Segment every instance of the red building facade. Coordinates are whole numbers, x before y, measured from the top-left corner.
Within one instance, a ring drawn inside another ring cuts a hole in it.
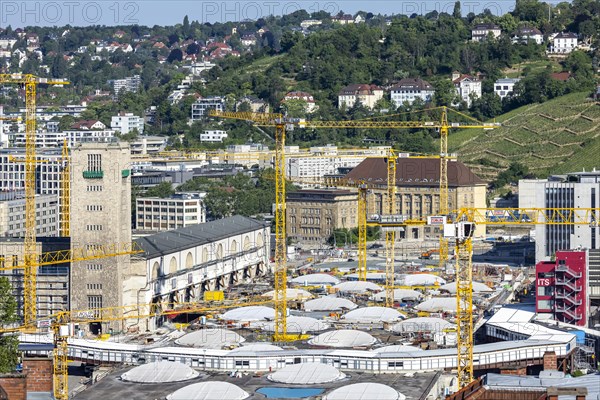
[[[555,261],[541,261],[536,266],[536,312],[540,314],[552,314],[555,320],[581,326],[586,326],[588,317],[588,304],[587,295],[588,291],[587,272],[587,251],[557,251]]]

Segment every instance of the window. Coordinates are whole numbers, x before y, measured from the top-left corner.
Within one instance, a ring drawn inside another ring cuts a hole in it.
[[[90,290],[102,290],[102,284],[96,283],[88,283],[87,285],[87,289]]]
[[[537,302],[537,306],[538,310],[552,310],[552,301],[550,300],[538,300]]]
[[[538,273],[538,278],[554,278],[555,276],[554,272],[542,272]]]
[[[93,224],[95,225],[86,225],[86,230],[89,231],[102,231],[103,229],[103,225],[97,224]]]
[[[390,361],[392,362],[388,362],[388,367],[403,367],[403,362],[401,361]]]
[[[101,171],[102,169],[102,163],[101,154],[88,154],[88,166],[87,170],[90,171]]]
[[[91,309],[102,308],[102,304],[103,304],[102,300],[102,296],[96,295],[91,295],[93,296],[88,296],[88,308]]]

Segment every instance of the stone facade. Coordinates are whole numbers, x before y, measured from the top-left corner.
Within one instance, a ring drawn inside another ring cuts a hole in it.
[[[325,189],[310,189],[287,193],[286,202],[287,211],[286,216],[287,236],[296,242],[317,244],[325,242],[336,229],[344,228],[351,229],[356,227],[358,223],[357,209],[358,205],[357,193],[349,190]]]
[[[130,156],[129,145],[125,143],[84,143],[72,149],[71,222],[71,241],[73,248],[86,248],[91,249],[95,246],[116,243],[131,243],[131,207]],[[81,310],[103,307],[114,307],[123,305],[123,271],[128,268],[130,256],[118,257],[73,263],[70,273],[70,309]],[[98,332],[99,325],[90,326],[92,331]],[[119,323],[111,323],[109,327],[118,327]]]

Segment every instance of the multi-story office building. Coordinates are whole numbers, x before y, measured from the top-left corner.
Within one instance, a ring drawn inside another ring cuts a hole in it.
[[[397,213],[412,219],[422,219],[428,216],[438,214],[440,209],[439,189],[440,181],[440,160],[436,158],[420,158],[398,157],[397,162],[396,185],[396,207]],[[459,161],[448,160],[448,171],[449,211],[464,207],[486,208],[486,183],[479,178],[467,167]],[[387,214],[386,208],[385,193],[387,186],[387,161],[382,158],[368,158],[346,175],[344,179],[351,179],[356,182],[364,181],[376,188],[375,199],[369,206],[369,214]],[[420,239],[424,238],[434,239],[439,237],[439,228],[432,226],[411,227],[400,233],[400,238]],[[483,237],[485,233],[485,225],[477,225],[474,237]]]
[[[358,225],[357,204],[357,196],[355,192],[349,190],[329,189],[308,189],[287,193],[286,198],[287,209],[286,216],[287,236],[297,242],[317,244],[325,242],[335,229],[345,228],[350,229],[354,228]]]
[[[114,140],[115,131],[106,129],[107,130],[70,130],[57,132],[45,131],[37,133],[36,138],[36,148],[55,147],[59,147],[63,146],[65,139],[69,147],[73,147],[76,143],[93,141],[100,142],[106,142]],[[13,145],[17,146],[25,146],[25,132],[19,132],[14,135]]]
[[[536,313],[541,314],[550,314],[555,320],[581,326],[587,326],[590,306],[589,298],[588,273],[588,251],[556,251],[555,261],[542,261],[536,264]]]
[[[200,98],[193,103],[191,107],[191,121],[193,122],[205,119],[208,115],[209,110],[213,110],[222,111],[225,109],[225,98],[217,96],[212,97]]]
[[[25,202],[24,191],[7,192],[0,193],[0,236],[9,237],[25,237]],[[59,235],[59,206],[58,195],[54,194],[46,194],[44,195],[36,195],[36,235],[50,237],[54,237]]]
[[[140,136],[144,131],[144,118],[134,115],[131,113],[120,112],[117,116],[112,116],[111,121],[111,128],[117,131],[121,134],[127,134],[136,128]]]
[[[36,165],[36,194],[60,194],[61,166],[61,149],[45,149],[36,151],[36,158],[39,162]],[[9,148],[0,150],[0,191],[24,190],[24,186],[25,167],[24,163],[17,161],[24,158],[25,152],[25,148]],[[12,156],[16,160],[10,160]]]
[[[563,176],[552,176],[547,179],[519,180],[519,207],[524,208],[600,208],[600,172],[595,171],[589,172],[570,173]],[[536,249],[536,261],[549,260],[558,250],[570,250],[579,248],[590,249],[600,249],[600,228],[594,225],[535,225]]]
[[[204,204],[203,199],[206,193],[176,193],[170,198],[144,197],[138,197],[136,200],[136,229],[141,230],[166,231],[206,222],[206,208]]]
[[[58,265],[42,266],[37,269],[37,306],[38,318],[44,318],[57,312],[69,309],[69,263]],[[24,244],[22,238],[0,238],[0,267],[4,269],[11,266],[24,266]],[[0,271],[0,276],[6,276],[11,283],[14,295],[17,301],[17,314],[22,319],[23,303],[23,286],[24,280],[23,269],[6,269]],[[36,241],[37,253],[70,250],[70,238],[58,237],[38,237]]]
[[[130,142],[131,152],[134,155],[139,154],[141,155],[157,153],[164,150],[166,147],[168,142],[167,137],[163,136],[153,136],[143,135]]]
[[[117,142],[104,144],[90,143],[79,144],[71,150],[72,167],[71,200],[71,243],[73,248],[87,248],[92,249],[96,246],[106,244],[131,242],[131,190],[130,171],[131,165],[129,144]],[[70,308],[82,310],[101,307],[114,307],[123,305],[123,276],[129,267],[130,256],[75,262],[70,270]],[[99,324],[89,326],[92,331],[98,331]]]

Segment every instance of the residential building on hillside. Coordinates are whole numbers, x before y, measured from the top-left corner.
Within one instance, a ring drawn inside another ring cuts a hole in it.
[[[390,88],[391,99],[397,108],[405,102],[412,104],[416,99],[420,99],[424,102],[430,102],[433,98],[435,91],[432,85],[428,82],[419,78],[404,78]]]
[[[396,184],[398,188],[396,198],[396,209],[399,214],[414,219],[422,219],[430,215],[438,215],[440,208],[439,190],[440,180],[440,160],[436,158],[420,158],[398,157],[397,162]],[[459,161],[448,160],[448,167],[449,209],[454,210],[463,207],[473,207],[486,208],[486,183],[476,176],[469,168]],[[375,201],[370,204],[369,214],[386,214],[385,203],[385,194],[387,178],[387,164],[385,158],[367,158],[350,172],[343,179],[351,179],[356,182],[365,180],[376,188],[380,188],[381,192],[375,192]],[[426,226],[422,227],[411,227],[400,233],[400,237],[414,239],[434,239],[439,237],[439,227]],[[474,237],[485,237],[485,225],[477,225]]]
[[[139,155],[152,154],[164,151],[166,147],[169,139],[165,136],[158,136],[140,135],[134,140],[130,144],[130,150],[132,155]]]
[[[511,96],[514,92],[514,86],[521,80],[518,78],[503,78],[497,80],[494,84],[494,93],[502,99]]]
[[[250,283],[270,272],[269,262],[270,250],[270,228],[268,223],[241,216],[235,216],[215,221],[189,226],[136,239],[136,244],[145,251],[132,260],[131,269],[132,273],[125,278],[124,305],[161,303],[165,298],[176,307],[177,303],[202,301],[205,291],[224,290],[237,284]],[[162,318],[150,319],[149,329],[154,329],[167,319]],[[146,329],[146,321],[140,328]],[[150,289],[140,291],[144,287]]]
[[[134,76],[121,79],[113,80],[112,85],[114,94],[118,95],[122,90],[126,92],[131,92],[138,93],[141,83],[141,79],[140,75],[134,75]]]
[[[536,313],[541,316],[545,314],[555,320],[575,325],[587,327],[590,308],[588,274],[588,251],[556,251],[554,261],[541,261],[536,264]]]
[[[300,25],[303,29],[307,29],[311,27],[312,26],[321,25],[322,23],[322,21],[321,20],[309,19],[307,20],[303,20],[300,24]]]
[[[267,113],[271,111],[268,103],[254,96],[245,96],[239,100],[236,104],[236,110],[241,112],[240,108],[244,106],[242,105],[247,105],[251,112],[263,112]],[[314,103],[314,98],[313,101]]]
[[[344,25],[349,24],[354,24],[355,20],[353,16],[349,14],[339,14],[339,15],[331,17],[332,22],[337,23]]]
[[[537,44],[542,44],[544,41],[544,36],[539,29],[526,26],[524,26],[517,29],[514,33],[512,37],[512,44],[521,43],[526,44],[531,41],[535,42]]]
[[[306,104],[305,108],[305,112],[311,113],[317,110],[317,106],[314,97],[310,93],[298,91],[287,92],[282,101],[282,103],[291,100],[300,100],[305,102]]]
[[[130,113],[120,112],[117,116],[112,116],[111,121],[111,128],[117,131],[122,135],[130,133],[132,130],[136,129],[140,135],[144,133],[144,118]]]
[[[568,32],[561,32],[552,38],[552,43],[550,47],[550,53],[567,54],[571,52],[577,48],[578,44],[578,37],[576,33]]]
[[[71,126],[71,129],[76,130],[102,130],[106,129],[106,125],[101,122],[102,121],[96,120],[80,120],[82,121],[78,121],[74,122]]]
[[[354,106],[358,102],[368,109],[373,109],[378,100],[383,99],[383,89],[377,85],[369,84],[351,84],[341,90],[338,95],[338,107],[340,108],[344,107],[348,109]]]
[[[476,42],[480,42],[486,40],[491,34],[493,38],[498,38],[501,34],[501,28],[494,24],[488,23],[483,24],[477,24],[471,31],[472,37],[472,41]]]
[[[0,236],[7,237],[25,237],[25,198],[24,191],[0,192]],[[35,199],[36,207],[36,235],[40,236],[53,237],[59,236],[59,202],[57,194],[46,194],[42,195],[36,195]]]
[[[191,121],[193,122],[202,120],[208,117],[208,110],[225,111],[225,98],[218,96],[214,96],[212,97],[200,98],[195,101],[191,106]]]
[[[227,132],[223,130],[205,130],[204,132],[200,134],[200,142],[222,143],[224,138],[225,140],[228,136]]]
[[[325,243],[334,230],[342,228],[351,229],[356,227],[358,223],[357,208],[357,197],[355,192],[349,190],[331,189],[308,189],[286,193],[286,220],[287,236],[295,242],[313,244]]]
[[[481,98],[482,88],[482,82],[478,79],[470,75],[465,74],[461,74],[458,72],[453,72],[452,76],[452,80],[457,92],[459,98],[467,104],[467,108],[471,106],[473,99]]]
[[[71,184],[71,247],[92,249],[94,246],[115,243],[127,244],[131,242],[131,159],[129,145],[123,142],[115,143],[87,143],[79,144],[71,149],[71,173],[73,178]],[[123,305],[123,279],[129,268],[130,256],[123,256],[104,259],[74,262],[69,270],[70,282],[70,309],[83,310],[104,307],[118,307]],[[104,329],[100,323],[94,323],[80,328],[97,333]],[[122,325],[118,322],[112,322],[104,326],[116,330]]]
[[[594,170],[590,172],[579,172],[558,176],[551,176],[547,179],[525,179],[519,181],[519,207],[524,208],[600,208],[600,172]],[[535,225],[536,249],[536,261],[546,261],[553,257],[558,250],[571,250],[579,248],[592,249],[600,249],[600,228],[592,225]]]
[[[169,198],[147,197],[138,197],[136,200],[136,230],[166,231],[206,222],[206,208],[203,199],[207,193],[177,193]]]

